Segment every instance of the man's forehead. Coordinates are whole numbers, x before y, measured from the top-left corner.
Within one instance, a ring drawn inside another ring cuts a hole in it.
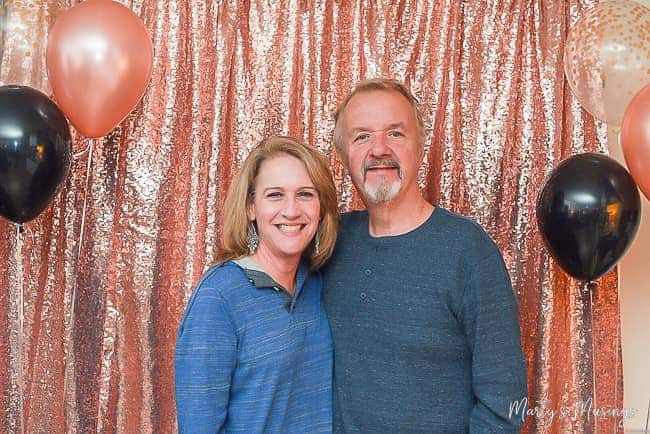
[[[399,92],[392,90],[376,90],[372,89],[356,94],[351,98],[341,114],[341,118],[344,122],[346,130],[361,128],[368,129],[370,125],[378,122],[382,122],[381,128],[384,129],[390,126],[394,127],[398,126],[405,127],[407,123],[416,122],[415,113],[409,101]],[[381,97],[389,98],[393,100],[388,103],[371,103],[363,99],[369,98]]]

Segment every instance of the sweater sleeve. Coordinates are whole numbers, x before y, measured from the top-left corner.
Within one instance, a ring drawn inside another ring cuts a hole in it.
[[[520,401],[527,396],[527,372],[521,345],[517,306],[509,276],[502,258],[496,246],[492,245],[488,255],[469,266],[470,270],[463,297],[464,324],[467,340],[472,352],[472,386],[475,402],[470,415],[470,433],[517,433],[523,422],[521,414],[510,414],[511,403]]]
[[[237,343],[236,333],[225,300],[214,288],[198,286],[191,298],[180,326],[175,350],[175,394],[179,428],[179,433],[218,433],[225,423],[227,418],[229,395],[232,374],[235,366]]]

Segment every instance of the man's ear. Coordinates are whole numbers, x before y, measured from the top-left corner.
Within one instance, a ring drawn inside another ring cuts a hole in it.
[[[342,144],[340,148],[339,148],[335,146],[336,151],[340,159],[344,166],[345,171],[348,172],[349,162],[347,151],[343,148],[345,148],[345,144]]]

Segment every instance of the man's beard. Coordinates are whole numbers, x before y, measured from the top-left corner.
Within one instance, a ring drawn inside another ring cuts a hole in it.
[[[386,179],[386,177],[382,177],[378,185],[371,185],[366,181],[363,185],[364,190],[369,200],[375,204],[380,204],[389,202],[397,196],[401,187],[401,179],[391,182]]]
[[[395,198],[399,192],[401,187],[402,173],[401,165],[398,161],[391,159],[372,159],[364,163],[363,170],[363,188],[369,200],[375,204],[380,204],[389,202]],[[387,177],[383,176],[380,179],[378,184],[373,186],[367,181],[366,176],[368,170],[373,167],[378,167],[376,166],[392,167],[398,169],[398,180],[391,182],[388,181]]]

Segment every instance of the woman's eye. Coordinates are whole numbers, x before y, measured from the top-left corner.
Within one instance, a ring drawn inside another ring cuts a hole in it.
[[[311,199],[315,197],[316,196],[314,192],[308,191],[301,191],[303,192],[299,192],[298,196],[301,198],[306,199]]]
[[[282,193],[278,192],[271,192],[266,195],[267,198],[274,199],[280,198],[282,197]]]

